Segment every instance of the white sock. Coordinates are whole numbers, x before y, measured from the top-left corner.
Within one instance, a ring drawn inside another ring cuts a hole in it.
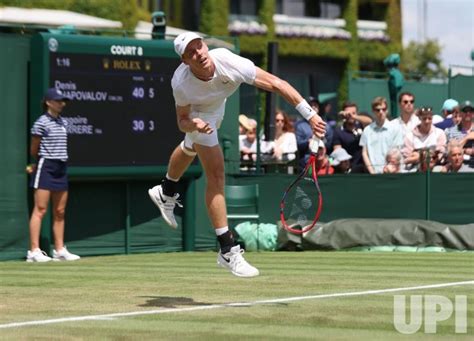
[[[215,232],[217,236],[218,236],[222,235],[228,231],[229,231],[228,226],[224,226],[226,227],[223,227],[215,229]]]
[[[171,178],[168,174],[167,172],[166,174],[166,178],[171,181],[176,182],[180,181],[179,180],[179,178],[177,179]]]

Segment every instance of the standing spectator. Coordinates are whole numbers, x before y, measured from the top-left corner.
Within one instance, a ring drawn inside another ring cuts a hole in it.
[[[400,173],[401,169],[402,155],[399,149],[397,148],[392,148],[387,152],[386,157],[386,163],[383,169],[383,173],[385,174]]]
[[[68,157],[67,148],[67,135],[66,122],[60,115],[64,108],[68,98],[55,88],[49,88],[43,99],[43,107],[44,113],[35,122],[31,130],[31,140],[30,153],[32,158],[38,160],[37,164],[29,165],[26,170],[31,176],[31,186],[34,190],[34,206],[29,223],[30,237],[30,249],[27,253],[26,262],[47,262],[52,260],[61,261],[73,261],[81,258],[69,252],[64,244],[65,210],[68,197],[67,161]],[[52,203],[54,243],[53,259],[44,252],[40,248],[39,241],[42,220],[47,211],[50,199]]]
[[[458,112],[459,110],[459,104],[456,100],[452,99],[448,99],[444,101],[441,111],[441,116],[437,115],[433,116],[433,124],[438,128],[444,130],[453,126],[454,125],[453,118],[453,113]]]
[[[448,143],[452,140],[458,140],[461,144],[464,150],[464,157],[465,163],[469,164],[469,166],[474,168],[474,141],[473,137],[474,133],[474,125],[472,121],[474,113],[474,109],[473,104],[469,101],[464,101],[461,107],[461,121],[459,124],[445,130]]]
[[[334,151],[341,148],[345,149],[352,157],[351,164],[351,172],[356,173],[360,173],[364,172],[364,165],[362,157],[362,148],[359,144],[362,133],[364,127],[371,123],[372,119],[368,116],[359,114],[357,109],[358,109],[356,104],[351,102],[347,102],[343,104],[343,109],[339,114],[343,120],[343,124],[341,127],[337,127],[334,132],[333,143]]]
[[[399,129],[400,129],[402,136],[401,143],[403,143],[403,140],[408,132],[413,130],[420,122],[419,119],[415,113],[414,105],[415,101],[415,97],[412,93],[408,92],[404,92],[399,95],[398,99],[398,103],[400,111],[400,116],[390,121],[391,125]]]
[[[333,151],[330,156],[332,160],[332,165],[334,169],[334,173],[337,174],[347,174],[351,172],[351,162],[352,156],[349,154],[347,152],[344,148],[338,148]]]
[[[297,143],[296,138],[293,132],[293,126],[292,126],[288,116],[285,112],[281,110],[277,110],[275,117],[275,140],[270,142],[267,148],[268,151],[272,151],[274,159],[279,161],[283,160],[290,161],[296,159]]]
[[[310,155],[309,142],[312,138],[314,134],[313,133],[310,126],[306,120],[298,120],[295,125],[295,132],[297,143],[299,158],[298,165],[301,171],[304,167],[308,160]],[[323,141],[329,147],[328,149],[332,147],[333,129],[330,125],[326,125],[326,132],[324,136]],[[318,100],[310,95],[307,100],[312,109],[319,113],[320,110],[320,104]]]
[[[405,136],[405,141],[403,151],[404,159],[404,163],[407,167],[412,168],[421,162],[422,166],[425,162],[424,151],[430,150],[430,156],[434,155],[440,156],[444,154],[446,146],[446,137],[443,131],[432,124],[432,119],[433,115],[432,108],[428,107],[423,107],[418,110],[418,115],[420,119],[421,123]],[[434,160],[430,157],[430,162],[434,162],[437,160]]]
[[[383,97],[376,97],[372,102],[371,106],[375,117],[375,121],[365,127],[360,140],[360,146],[362,146],[362,154],[363,160],[368,172],[371,174],[382,174],[385,163],[385,157],[387,153],[391,148],[396,147],[402,144],[401,139],[401,132],[399,127],[391,124],[387,119],[387,100]]]

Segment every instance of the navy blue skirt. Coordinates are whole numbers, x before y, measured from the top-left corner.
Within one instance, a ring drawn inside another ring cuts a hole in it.
[[[66,162],[60,160],[48,159],[41,158],[38,163],[36,170],[31,176],[30,186],[36,189],[43,189],[53,191],[67,191],[68,189],[67,166]]]

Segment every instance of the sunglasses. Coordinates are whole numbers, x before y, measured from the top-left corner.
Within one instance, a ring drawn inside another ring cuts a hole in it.
[[[432,112],[432,107],[422,107],[418,110],[420,110],[420,113],[425,112]]]
[[[402,103],[405,104],[414,104],[414,100],[403,100]]]
[[[374,111],[377,112],[383,112],[387,111],[387,108],[374,108]]]

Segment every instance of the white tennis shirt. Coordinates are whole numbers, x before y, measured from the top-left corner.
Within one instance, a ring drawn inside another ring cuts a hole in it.
[[[219,48],[208,51],[215,65],[215,70],[213,78],[209,81],[202,81],[193,75],[188,65],[183,63],[178,67],[174,73],[171,83],[175,100],[177,106],[184,106],[191,105],[191,117],[212,118],[221,121],[224,115],[226,99],[234,93],[242,83],[253,85],[256,77],[256,68],[253,62],[248,59],[239,56],[224,48]]]

